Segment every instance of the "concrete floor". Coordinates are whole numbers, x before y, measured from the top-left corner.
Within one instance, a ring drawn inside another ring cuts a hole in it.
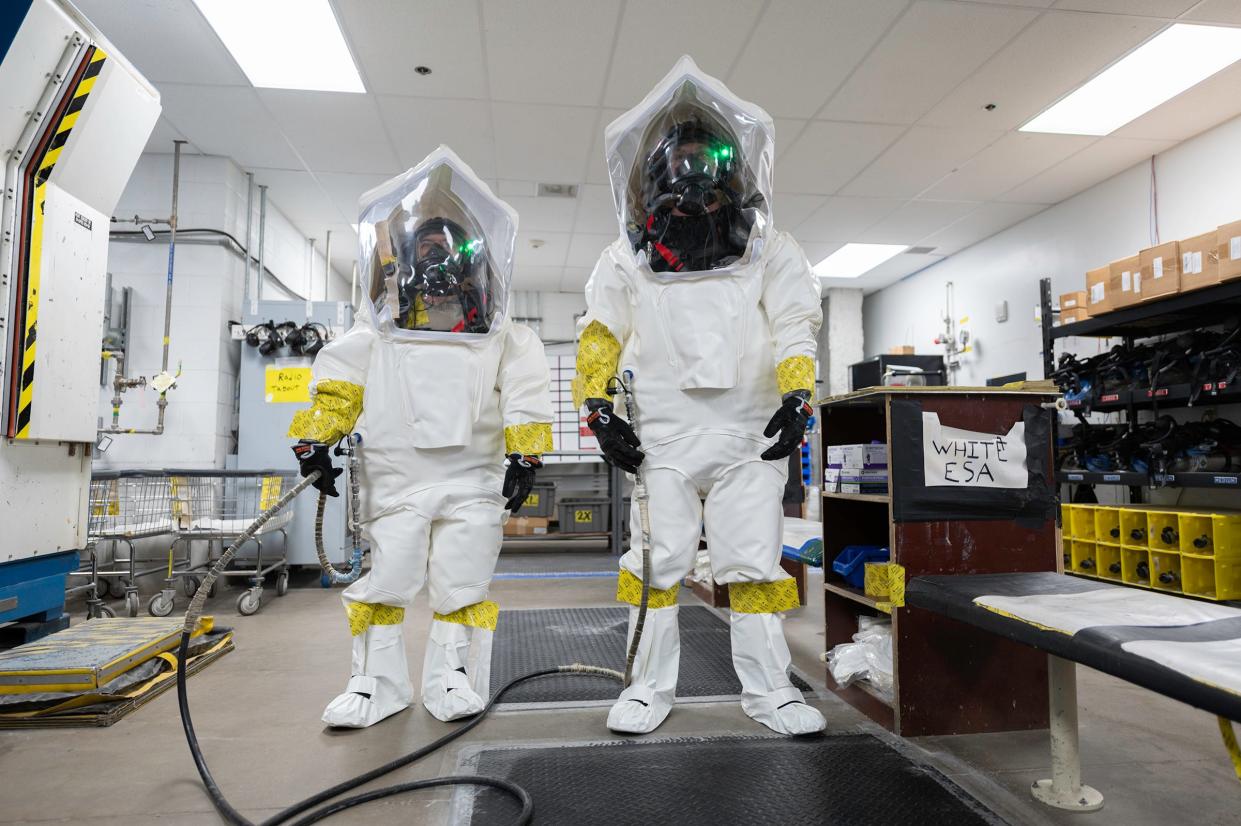
[[[190,680],[191,698],[200,740],[220,786],[245,816],[258,821],[319,789],[416,748],[450,729],[418,706],[366,731],[330,732],[318,722],[322,707],[343,687],[348,675],[348,633],[338,599],[307,578],[281,600],[271,596],[258,616],[237,617],[233,604],[236,592],[225,589],[209,605],[219,622],[236,628],[236,650]],[[1049,774],[1046,732],[923,738],[913,741],[917,752],[1011,823],[1138,826],[1190,822],[1198,826],[1241,824],[1241,788],[1232,772],[1211,716],[1083,668],[1079,680],[1084,779],[1106,795],[1106,808],[1089,816],[1052,813],[1030,800],[1028,785]],[[0,732],[0,823],[220,824],[201,788],[180,729],[174,692],[169,692],[108,729]],[[488,742],[547,741],[549,732],[566,741],[609,739],[605,708],[584,710],[499,712],[453,746],[395,774],[381,784],[452,773],[461,748]],[[614,578],[498,578],[491,593],[504,609],[613,605]],[[332,822],[438,824],[447,822],[451,793],[436,790],[374,804]],[[692,703],[677,707],[657,735],[762,732],[735,704]],[[822,602],[811,600],[811,606],[789,614],[786,630],[796,667],[822,684]],[[556,556],[504,556],[502,571],[589,571],[607,567],[600,554]],[[833,697],[813,701],[827,716],[831,732],[875,730],[867,720]],[[406,625],[410,663],[417,684],[428,611],[413,610]]]

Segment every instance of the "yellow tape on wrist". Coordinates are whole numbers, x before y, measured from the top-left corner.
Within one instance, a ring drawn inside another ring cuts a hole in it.
[[[516,453],[526,456],[538,456],[553,449],[552,432],[552,423],[536,422],[523,424],[511,425],[504,428],[505,450],[506,455]]]
[[[592,321],[584,330],[579,341],[576,362],[576,376],[573,381],[573,399],[575,408],[580,408],[587,398],[608,398],[607,385],[616,372],[622,347],[620,343],[606,326],[598,321]]]
[[[315,386],[312,407],[295,413],[287,435],[292,438],[309,439],[327,444],[333,444],[352,431],[362,410],[363,387],[349,382],[336,380],[322,380]]]
[[[797,390],[805,390],[813,392],[815,384],[814,359],[809,356],[793,356],[783,360],[777,365],[776,372],[779,391],[781,395]]]

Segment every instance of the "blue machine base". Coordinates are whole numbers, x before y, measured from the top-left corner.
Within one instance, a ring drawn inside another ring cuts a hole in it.
[[[22,621],[38,623],[59,621],[64,614],[64,598],[68,573],[77,570],[79,560],[78,551],[68,551],[0,564],[0,623]]]

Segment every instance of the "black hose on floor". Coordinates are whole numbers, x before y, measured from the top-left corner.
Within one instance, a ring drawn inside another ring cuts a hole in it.
[[[463,736],[481,723],[493,707],[508,690],[525,681],[546,676],[578,673],[593,676],[621,677],[618,673],[607,669],[574,665],[543,669],[513,678],[491,697],[481,712],[458,727],[427,745],[313,795],[284,809],[258,826],[276,826],[304,813],[310,812],[295,822],[295,826],[314,823],[356,806],[404,793],[428,788],[461,785],[489,786],[508,793],[520,803],[521,811],[513,823],[518,826],[529,823],[533,813],[533,803],[528,793],[519,785],[497,778],[473,775],[448,776],[393,785],[327,803],[343,794],[423,758]],[[188,702],[186,665],[189,655],[190,634],[183,631],[177,657],[177,686],[179,711],[187,742],[203,784],[214,805],[225,820],[237,826],[256,826],[253,822],[242,816],[228,801],[211,773],[196,736]]]

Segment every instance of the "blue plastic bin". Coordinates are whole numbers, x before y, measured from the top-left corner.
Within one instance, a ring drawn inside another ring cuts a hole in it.
[[[887,562],[890,558],[890,552],[887,547],[866,545],[852,545],[845,547],[832,563],[832,570],[837,574],[843,577],[850,586],[859,589],[864,588],[865,562]]]

